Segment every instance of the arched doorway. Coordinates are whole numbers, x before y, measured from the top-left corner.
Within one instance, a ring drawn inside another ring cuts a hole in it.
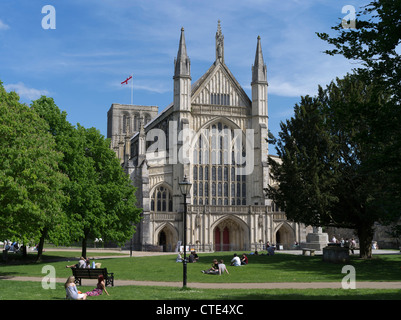
[[[284,249],[290,249],[293,244],[295,240],[295,236],[294,231],[288,224],[284,223],[283,223],[276,232],[275,238],[276,240],[276,245],[282,245]]]
[[[215,251],[224,251],[243,250],[247,250],[247,246],[248,246],[246,234],[247,234],[245,227],[238,221],[231,218],[226,218],[216,225],[213,232],[214,236],[214,247]]]
[[[158,236],[158,246],[162,246],[162,250],[165,252],[169,252],[174,251],[178,240],[176,231],[173,227],[167,224],[159,231]]]
[[[230,249],[230,232],[227,226],[222,229],[218,226],[215,229],[215,242],[214,240],[215,246],[215,251],[229,251]]]
[[[167,238],[166,234],[164,230],[162,230],[159,234],[159,242],[158,240],[159,245],[163,247],[163,252],[166,252],[167,250]]]

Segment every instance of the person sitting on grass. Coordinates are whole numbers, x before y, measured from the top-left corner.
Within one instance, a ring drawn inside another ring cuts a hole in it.
[[[218,274],[219,270],[218,262],[217,259],[214,259],[212,264],[211,268],[210,268],[207,270],[203,270],[200,272],[207,274]]]
[[[218,263],[219,269],[219,273],[218,273],[219,275],[224,274],[225,271],[228,275],[229,274],[228,269],[227,271],[226,265],[225,265],[223,260],[220,260],[219,265]]]
[[[275,252],[275,248],[271,246],[268,248],[267,249],[267,255],[272,256],[273,256]]]
[[[232,260],[231,259],[231,264],[229,265],[234,266],[241,266],[241,262],[239,257],[238,257],[236,253],[234,253],[234,256]]]
[[[66,299],[77,300],[86,300],[87,295],[86,294],[82,294],[81,292],[77,290],[77,288],[75,284],[75,277],[73,276],[69,276],[65,284],[66,295]]]
[[[241,265],[247,265],[248,263],[248,259],[245,253],[242,255],[241,261]]]
[[[184,253],[180,252],[179,252],[176,259],[176,262],[183,262],[182,254]]]
[[[199,258],[199,257],[196,253],[195,251],[191,251],[191,254],[189,256],[189,262],[192,263],[198,262]]]
[[[96,288],[95,288],[91,291],[86,292],[86,295],[89,296],[95,296],[102,295],[104,290],[108,296],[109,294],[106,289],[105,284],[104,277],[103,275],[99,275],[98,278],[98,282]]]
[[[80,257],[80,258],[77,264],[69,265],[66,266],[66,268],[87,268],[87,262],[85,258],[84,257]]]

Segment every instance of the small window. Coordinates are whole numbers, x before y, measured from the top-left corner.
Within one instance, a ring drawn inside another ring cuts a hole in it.
[[[211,93],[210,98],[210,104],[215,105],[230,105],[230,98],[229,94],[223,94],[215,93]]]

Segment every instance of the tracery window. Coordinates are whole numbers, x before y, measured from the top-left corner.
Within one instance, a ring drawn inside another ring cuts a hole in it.
[[[152,195],[151,200],[151,211],[156,212],[173,212],[172,196],[168,188],[167,188],[163,186],[158,186],[155,190]]]
[[[245,167],[246,163],[239,164],[235,157],[238,151],[233,142],[234,134],[234,130],[221,122],[219,122],[205,129],[200,133],[193,150],[193,157],[192,176],[193,186],[192,190],[193,194],[193,205],[246,205],[246,175],[239,174],[238,168]],[[245,158],[245,147],[241,145],[242,150],[239,151],[242,157]]]

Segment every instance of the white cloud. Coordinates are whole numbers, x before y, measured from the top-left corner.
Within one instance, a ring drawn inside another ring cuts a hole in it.
[[[49,95],[49,92],[46,90],[41,90],[27,87],[24,83],[20,82],[13,84],[4,85],[6,91],[14,91],[19,94],[21,98],[24,98],[30,100],[35,100],[39,98],[43,95]]]
[[[0,30],[8,30],[10,27],[1,20],[0,21]]]

